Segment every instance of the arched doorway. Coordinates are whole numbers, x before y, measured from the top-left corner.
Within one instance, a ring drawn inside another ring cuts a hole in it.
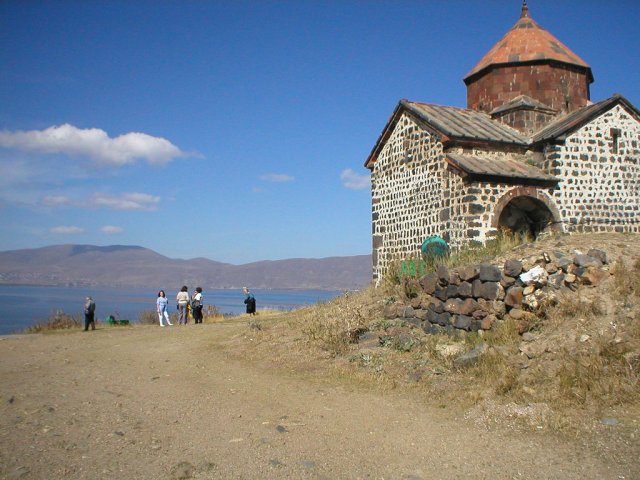
[[[531,235],[535,239],[540,233],[548,229],[557,230],[559,218],[556,209],[546,195],[542,194],[532,187],[520,187],[509,192],[503,196],[497,204],[492,227],[499,229],[505,229],[514,233]]]

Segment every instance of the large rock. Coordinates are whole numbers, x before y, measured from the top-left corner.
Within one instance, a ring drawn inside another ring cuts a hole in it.
[[[467,298],[459,305],[457,314],[458,313],[465,315],[472,315],[474,311],[479,310],[480,307],[477,301],[471,298]]]
[[[465,315],[455,315],[453,318],[453,324],[456,328],[469,331],[470,330],[474,320],[472,317]]]
[[[594,258],[598,259],[602,264],[606,264],[608,263],[607,256],[606,252],[603,251],[598,249],[590,249],[587,253],[588,256]]]
[[[502,288],[499,283],[495,282],[483,282],[478,279],[473,282],[473,296],[477,298],[483,298],[489,300],[494,300],[498,299],[500,293]]]
[[[521,261],[513,259],[505,261],[504,270],[504,274],[509,277],[513,277],[514,278],[518,276],[522,273],[523,266]]]
[[[576,266],[585,268],[590,267],[600,267],[604,264],[598,259],[584,254],[576,254],[574,258],[574,263]]]
[[[486,352],[487,348],[485,343],[479,345],[472,350],[455,359],[453,364],[459,367],[463,367],[470,366],[476,364],[481,356]]]
[[[597,267],[588,267],[584,273],[580,277],[581,282],[586,285],[597,286],[604,280],[609,277],[609,272]]]
[[[479,266],[479,279],[484,282],[498,282],[501,280],[502,274],[499,268],[495,266],[488,264],[484,263]]]
[[[458,269],[458,275],[462,281],[470,282],[477,278],[479,274],[479,268],[474,265],[468,265],[470,266],[465,266]]]
[[[439,280],[443,285],[445,285],[449,284],[450,279],[450,275],[449,270],[445,265],[439,265],[436,272]]]
[[[507,289],[512,286],[516,283],[516,278],[510,276],[504,275],[503,275],[501,279],[500,283],[503,287],[503,288]]]
[[[462,299],[456,298],[450,298],[445,302],[444,306],[444,310],[448,312],[453,314],[457,314],[460,313],[460,309],[463,303]]]
[[[505,304],[510,307],[518,307],[522,304],[523,296],[523,288],[521,287],[514,286],[508,289],[507,289],[504,301]]]
[[[458,295],[461,297],[470,297],[473,295],[473,291],[472,284],[466,281],[459,283],[458,287]]]
[[[564,285],[564,281],[566,276],[562,271],[558,271],[558,272],[551,275],[548,278],[547,284],[552,287],[557,289],[562,287]]]
[[[561,259],[560,257],[556,263],[559,268],[565,273],[569,272],[569,268],[573,263],[570,259],[566,257],[562,257]]]
[[[421,287],[425,293],[429,294],[433,294],[438,286],[438,276],[435,272],[431,272],[420,278],[419,282]]]
[[[431,298],[430,298],[427,305],[428,309],[433,311],[437,313],[441,313],[444,312],[444,304],[440,299],[433,297]]]

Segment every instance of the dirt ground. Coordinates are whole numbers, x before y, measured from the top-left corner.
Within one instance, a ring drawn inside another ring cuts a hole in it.
[[[621,457],[603,449],[593,449],[579,438],[568,439],[542,431],[521,431],[497,427],[489,430],[456,413],[435,407],[407,392],[378,393],[329,380],[320,381],[272,370],[233,358],[225,351],[224,340],[247,328],[245,319],[212,324],[165,327],[149,326],[100,328],[93,332],[71,332],[0,337],[0,474],[1,478],[41,479],[63,478],[78,479],[209,479],[305,478],[316,479],[640,479],[637,457]]]

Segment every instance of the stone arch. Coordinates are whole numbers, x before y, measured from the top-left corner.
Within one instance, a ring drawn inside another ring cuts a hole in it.
[[[543,230],[561,231],[560,216],[558,210],[549,196],[534,187],[526,187],[522,186],[513,189],[504,194],[497,203],[495,208],[491,226],[495,229],[506,228],[516,232],[525,232],[531,234],[535,239]]]

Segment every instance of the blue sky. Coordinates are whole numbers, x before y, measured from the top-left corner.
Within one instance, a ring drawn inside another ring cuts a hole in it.
[[[234,264],[299,257],[312,258],[370,253],[370,191],[363,163],[399,99],[465,107],[467,94],[462,79],[518,19],[521,6],[520,0],[322,1],[34,1],[4,0],[0,10],[0,251],[65,243],[142,245],[172,258],[205,257]],[[640,1],[528,1],[531,17],[586,61],[594,72],[591,100],[599,101],[618,92],[640,108],[640,34]]]

